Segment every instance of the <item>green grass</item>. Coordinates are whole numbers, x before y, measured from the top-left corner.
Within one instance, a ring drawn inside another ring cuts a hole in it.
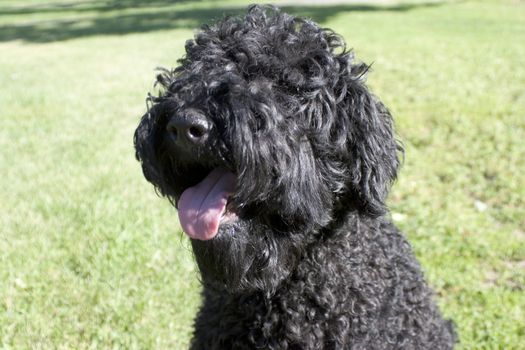
[[[243,7],[243,1],[182,1],[175,5],[165,0],[147,2],[14,0],[0,3],[0,349],[178,349],[187,347],[193,316],[199,304],[199,285],[187,238],[181,236],[176,213],[146,182],[135,159],[131,136],[145,107],[146,92],[151,90],[155,66],[173,66],[183,53],[183,44],[198,25]],[[424,3],[413,1],[400,4],[368,5],[287,6],[288,11],[311,17],[341,33],[362,61],[374,62],[369,84],[394,113],[400,138],[406,146],[406,160],[389,200],[395,222],[407,233],[431,283],[437,290],[444,313],[456,321],[461,339],[460,349],[521,349],[525,343],[525,58],[525,4],[515,0],[498,2]]]

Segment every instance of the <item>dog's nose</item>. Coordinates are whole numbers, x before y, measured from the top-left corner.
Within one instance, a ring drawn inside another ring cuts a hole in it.
[[[203,116],[192,114],[193,115],[179,116],[172,117],[166,127],[168,134],[169,132],[177,145],[194,145],[202,143],[207,139],[210,126],[208,121]]]

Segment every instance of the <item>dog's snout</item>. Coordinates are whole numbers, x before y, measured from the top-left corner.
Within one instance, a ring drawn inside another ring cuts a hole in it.
[[[190,146],[202,143],[207,139],[210,127],[209,122],[202,116],[194,114],[190,114],[192,115],[176,116],[172,117],[168,123],[166,128],[168,133],[170,133],[176,144],[180,146]]]

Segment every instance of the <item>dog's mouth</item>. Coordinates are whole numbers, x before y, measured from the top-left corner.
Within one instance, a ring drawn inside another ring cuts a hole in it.
[[[236,185],[236,176],[231,172],[223,168],[215,168],[202,180],[195,185],[184,190],[179,199],[178,204],[178,210],[179,220],[184,232],[193,239],[204,240],[209,240],[215,237],[219,230],[220,225],[231,221],[236,218],[236,214],[228,205],[228,199],[234,192]]]

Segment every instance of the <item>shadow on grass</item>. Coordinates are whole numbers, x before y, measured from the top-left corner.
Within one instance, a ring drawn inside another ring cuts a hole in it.
[[[83,0],[85,1],[45,3],[40,3],[23,6],[9,7],[0,7],[0,16],[5,15],[20,15],[25,14],[48,13],[75,12],[90,12],[94,11],[99,12],[104,12],[136,8],[172,6],[176,4],[191,2],[193,3],[203,1],[201,0],[152,0],[148,1],[142,0]]]
[[[96,12],[87,16],[52,19],[0,26],[0,41],[21,40],[31,42],[52,42],[84,37],[106,35],[120,35],[181,28],[192,29],[211,21],[219,19],[226,15],[237,15],[243,12],[246,7],[220,7],[193,9],[170,7],[174,5],[174,1],[164,0],[156,0],[145,2],[136,0],[122,1],[88,1],[35,5],[22,7],[0,8],[0,16],[7,15],[19,15],[41,13],[58,13],[67,11],[73,13]],[[283,11],[310,18],[321,24],[326,22],[329,18],[342,12],[357,11],[407,11],[419,7],[427,7],[440,5],[435,2],[425,2],[387,6],[377,5],[361,5],[357,4],[318,6],[282,6]],[[122,9],[123,10],[144,11],[139,13],[122,13]],[[177,5],[185,1],[178,0]]]

